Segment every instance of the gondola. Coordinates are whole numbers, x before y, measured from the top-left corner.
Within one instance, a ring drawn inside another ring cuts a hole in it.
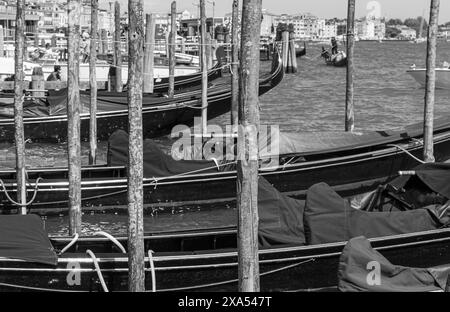
[[[450,258],[450,212],[442,209],[449,203],[448,183],[450,165],[439,164],[416,168],[418,176],[428,175],[429,189],[424,191],[422,179],[417,185],[413,179],[386,185],[375,197],[384,199],[376,204],[362,205],[359,210],[350,206],[350,202],[341,198],[328,186],[322,183],[311,188],[305,201],[294,200],[279,193],[265,179],[260,179],[259,196],[260,221],[259,228],[261,291],[328,291],[337,289],[339,261],[347,241],[359,236],[367,236],[375,250],[397,265],[426,268],[447,265]],[[5,249],[0,242],[0,289],[4,291],[50,291],[54,292],[87,291],[127,291],[128,259],[126,252],[126,238],[101,237],[65,238],[47,238],[39,216],[0,216],[3,232],[0,241],[6,239],[11,244]],[[151,291],[236,291],[238,271],[236,244],[236,229],[230,228],[149,234],[145,237],[146,263],[146,290]],[[434,192],[436,197],[446,200],[447,204],[438,204],[410,210],[414,202],[401,195],[418,188],[422,190],[419,196]],[[20,230],[21,237],[11,240]],[[433,216],[430,211],[442,212]],[[429,183],[439,181],[441,185]],[[335,223],[336,216],[341,219]]]
[[[345,197],[374,189],[389,180],[400,170],[408,170],[418,165],[423,152],[423,124],[415,124],[398,131],[380,131],[362,135],[346,133],[342,134],[318,133],[300,135],[290,134],[280,146],[279,166],[266,170],[261,169],[260,174],[271,182],[283,193],[298,199],[304,199],[306,192],[313,184],[325,181]],[[236,174],[234,162],[220,168],[212,161],[187,161],[175,162],[172,157],[160,151],[151,140],[146,140],[144,153],[146,166],[144,185],[145,212],[150,214],[155,210],[179,211],[185,207],[208,208],[220,203],[232,203],[236,197]],[[126,197],[127,183],[126,172],[127,138],[125,134],[117,136],[119,140],[109,140],[109,153],[117,151],[117,157],[111,159],[108,166],[85,167],[82,171],[82,198],[83,208],[87,211],[102,211],[126,209]],[[68,176],[67,168],[39,168],[27,170],[28,180],[28,199],[36,193],[35,199],[29,207],[29,212],[49,215],[67,212]],[[437,162],[450,159],[450,124],[448,116],[435,120],[434,142]],[[11,198],[16,198],[16,187],[15,170],[0,171],[0,177],[6,189],[0,188],[2,194],[0,209],[1,213],[15,213],[16,208],[5,196],[5,189]],[[311,142],[319,142],[322,144],[308,147]]]
[[[296,49],[296,57],[299,58],[306,55],[306,43],[303,44],[305,45],[301,48]]]
[[[341,51],[336,54],[332,55],[329,51],[326,51],[323,47],[322,50],[322,55],[321,53],[322,58],[324,58],[326,65],[330,66],[339,67],[343,67],[347,66],[347,57],[345,53],[346,52]]]
[[[165,94],[144,95],[143,102],[143,121],[144,127],[143,132],[145,139],[170,134],[173,128],[178,125],[192,126],[194,122],[194,117],[201,115],[201,91],[198,87],[192,90],[186,89],[171,100]],[[45,101],[39,100],[27,100],[24,105],[24,124],[25,138],[32,141],[64,141],[67,137],[67,122],[66,111],[67,89],[57,91],[51,91]],[[109,92],[98,94],[97,132],[99,140],[107,140],[115,130],[128,128],[128,111],[126,94]],[[214,80],[208,91],[208,118],[212,119],[230,111],[231,89],[229,79]],[[0,142],[14,142],[14,129],[13,108],[10,98],[0,110]],[[277,57],[272,68],[272,72],[261,77],[260,82],[259,94],[262,95],[274,88],[280,83],[284,75],[281,60]],[[81,140],[89,140],[89,93],[81,93],[82,112],[81,121]]]

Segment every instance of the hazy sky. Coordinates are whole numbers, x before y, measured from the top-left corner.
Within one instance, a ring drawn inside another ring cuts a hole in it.
[[[328,18],[337,17],[342,18],[346,16],[347,4],[347,0],[263,0],[263,8],[269,11],[277,14],[286,13],[292,14],[309,12],[318,16]],[[366,0],[356,0],[357,4],[357,17],[361,17],[374,10],[381,12],[381,16],[389,18],[401,18],[423,16],[424,9],[428,20],[430,0],[380,0],[376,1]],[[161,13],[170,11],[170,0],[144,0],[145,12]],[[222,16],[226,13],[231,12],[231,6],[232,0],[215,0],[216,16]],[[198,3],[198,0],[177,0],[177,10],[182,12],[185,8],[195,15],[197,9],[194,4]],[[440,17],[440,23],[444,23],[450,20],[450,0],[441,0]],[[212,17],[212,0],[207,0],[207,13]],[[126,10],[127,0],[120,0],[124,10]],[[108,0],[99,0],[104,6],[109,7]],[[366,8],[370,3],[377,3],[370,9]]]

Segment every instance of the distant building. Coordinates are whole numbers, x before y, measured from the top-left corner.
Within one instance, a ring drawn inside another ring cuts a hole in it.
[[[262,12],[262,17],[263,15],[261,26],[261,36],[270,36],[275,32],[275,28],[277,15],[271,13],[264,9]]]
[[[416,39],[417,37],[417,31],[404,25],[395,25],[397,26],[393,26],[402,32],[400,34],[399,36],[404,38],[407,39]]]

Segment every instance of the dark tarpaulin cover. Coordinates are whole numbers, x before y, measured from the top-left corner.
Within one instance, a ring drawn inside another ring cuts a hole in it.
[[[430,189],[444,196],[448,199],[450,199],[450,163],[426,163],[428,164],[423,164],[414,169],[415,173],[416,173],[415,177],[419,178],[422,182],[426,184]],[[389,183],[397,188],[402,188],[414,177],[410,176],[402,176]]]
[[[46,264],[56,266],[57,264],[57,256],[52,246],[44,227],[42,220],[36,215],[27,215],[25,216],[0,216],[0,257],[22,260],[35,263]]]
[[[258,192],[259,222],[259,242],[261,247],[268,247],[281,244],[294,245],[305,245],[305,240],[303,222],[304,201],[295,200],[282,194],[277,190],[264,178],[260,177],[259,179]]]
[[[403,212],[370,212],[362,211],[352,208],[349,202],[338,195],[331,187],[323,183],[314,186],[308,190],[306,202],[304,219],[305,223],[305,232],[308,245],[322,244],[347,241],[358,236],[364,236],[368,238],[372,238],[434,230],[444,226],[438,217],[439,213],[436,207],[430,207],[426,209],[421,209]]]
[[[152,140],[148,139],[144,141],[143,153],[144,159],[144,177],[149,178],[168,177],[181,174],[184,174],[195,171],[200,171],[197,173],[211,173],[218,172],[215,162],[211,161],[187,161],[183,160],[179,161],[175,160],[170,156],[165,154]],[[129,147],[128,134],[122,130],[118,130],[112,134],[109,140],[108,155],[108,166],[128,166],[128,145]]]
[[[344,249],[340,258],[338,276],[339,282],[338,287],[340,291],[347,292],[407,292],[421,292],[444,291],[450,274],[450,265],[442,267],[430,268],[411,268],[395,265],[390,262],[378,252],[372,248],[369,241],[364,237],[359,237],[350,240]],[[368,265],[374,261],[380,265],[379,272],[375,272],[373,267]],[[375,281],[374,274],[382,273],[378,275],[381,280]]]

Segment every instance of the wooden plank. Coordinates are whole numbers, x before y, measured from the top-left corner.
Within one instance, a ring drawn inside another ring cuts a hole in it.
[[[143,9],[143,0],[129,0],[129,61],[129,85],[128,92],[129,114],[129,151],[128,174],[128,241],[129,263],[129,291],[136,292],[141,292],[145,291],[145,262],[143,214],[143,129],[142,111],[143,91],[144,32]]]
[[[243,0],[243,6],[241,31],[240,92],[240,107],[240,122],[238,142],[238,159],[237,170],[238,174],[237,185],[238,229],[238,236],[239,292],[258,292],[260,288],[259,276],[258,237],[258,174],[259,164],[258,133],[260,120],[259,111],[259,57],[260,51],[259,47],[260,39],[261,22],[262,0]]]
[[[435,162],[434,151],[434,112],[435,96],[436,74],[436,49],[437,45],[438,23],[440,0],[431,0],[430,11],[430,21],[428,31],[428,35],[426,69],[426,92],[425,97],[424,120],[424,160],[427,162]]]
[[[350,132],[354,132],[354,48],[355,26],[355,0],[348,0],[348,6],[347,29],[347,53],[348,63],[347,65],[346,94],[345,125],[345,131]]]
[[[80,130],[80,103],[79,80],[80,44],[80,27],[81,5],[81,0],[68,0],[68,25],[69,29],[68,46],[69,53],[68,66],[68,97],[67,104],[68,126],[68,156],[69,178],[69,215],[70,223],[69,228],[70,236],[81,232],[81,153]]]
[[[98,32],[98,11],[99,7],[98,0],[91,0],[91,34],[90,57],[90,125],[90,132],[89,139],[90,143],[89,164],[93,166],[96,162],[97,148],[97,91],[98,91],[96,70],[97,56]]]
[[[25,0],[17,0],[16,19],[15,46],[15,64],[14,113],[15,135],[16,166],[17,182],[18,187],[17,196],[17,202],[22,205],[19,210],[19,213],[23,215],[27,213],[26,204],[26,197],[25,146],[23,116],[23,110],[24,96],[21,84],[24,79],[23,65],[24,61],[25,38],[24,34],[25,26]]]

